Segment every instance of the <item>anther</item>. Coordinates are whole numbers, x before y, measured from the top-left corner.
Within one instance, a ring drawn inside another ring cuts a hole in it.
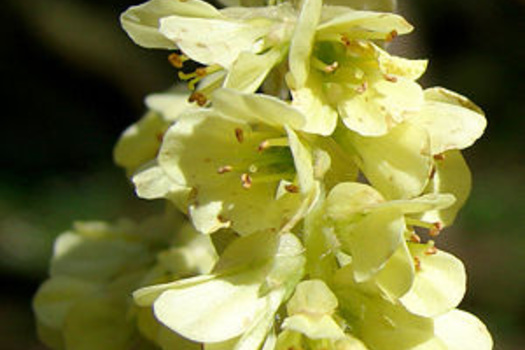
[[[168,60],[172,66],[179,69],[183,67],[183,63],[189,59],[187,56],[178,54],[177,53],[173,53],[168,56]]]
[[[217,173],[220,174],[222,174],[230,172],[233,170],[232,166],[228,165],[224,166],[222,166],[217,169]]]
[[[205,95],[199,92],[193,92],[190,96],[188,100],[191,104],[191,102],[195,102],[201,107],[206,105],[207,103],[207,99]]]
[[[327,73],[333,73],[339,66],[338,62],[336,61],[333,62],[333,63],[324,67],[324,71]]]
[[[197,68],[195,71],[196,76],[201,77],[201,78],[206,76],[208,73],[208,71],[206,67],[199,67],[201,68]]]
[[[442,153],[440,153],[435,155],[434,154],[433,159],[437,161],[441,161],[445,159],[445,155]]]
[[[240,128],[236,128],[235,131],[235,136],[238,142],[241,143],[244,141],[244,133],[242,129]]]
[[[243,188],[247,189],[251,188],[252,184],[252,180],[249,174],[245,173],[244,172],[241,176],[241,180]]]
[[[346,36],[348,35],[343,34],[342,36],[341,34],[341,40],[344,45],[348,47],[349,45],[350,47],[350,39]]]
[[[415,256],[414,258],[413,256],[416,271],[421,271],[422,267],[421,260],[419,257]]]
[[[395,39],[398,35],[398,32],[396,30],[392,30],[385,38],[385,39],[386,42],[390,42]]]
[[[435,255],[438,251],[438,249],[434,246],[432,246],[430,247],[424,251],[424,254],[427,255]]]
[[[410,241],[414,243],[420,243],[421,241],[421,240],[420,236],[415,233],[412,233],[410,237]]]
[[[368,84],[366,81],[364,82],[357,88],[356,87],[356,92],[360,94],[363,94],[368,88]]]
[[[262,141],[259,145],[257,149],[259,153],[263,151],[270,147],[270,144],[268,140],[266,140]]]
[[[385,79],[386,80],[390,82],[395,83],[398,81],[398,78],[395,76],[388,74],[386,74],[383,75]]]
[[[156,138],[158,142],[162,142],[163,141],[164,133],[162,132],[160,132],[156,134]]]
[[[297,193],[299,192],[299,188],[298,186],[293,184],[289,184],[289,185],[284,186],[285,190],[289,192],[290,193]]]
[[[429,234],[431,237],[435,237],[438,236],[443,228],[443,224],[440,222],[435,222],[432,228],[430,228],[429,233]]]

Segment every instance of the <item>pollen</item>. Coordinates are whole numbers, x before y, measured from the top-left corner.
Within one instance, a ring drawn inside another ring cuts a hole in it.
[[[413,256],[414,262],[414,264],[416,271],[420,271],[422,270],[422,266],[421,259],[419,257],[415,256],[414,258]]]

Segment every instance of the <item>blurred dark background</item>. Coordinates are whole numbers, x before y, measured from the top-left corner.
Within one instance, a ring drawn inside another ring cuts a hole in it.
[[[134,45],[120,28],[117,16],[127,7],[139,3],[132,0],[6,0],[0,13],[0,30],[2,34],[0,65],[3,110],[0,155],[0,268],[2,287],[0,291],[0,335],[2,350],[43,349],[36,339],[30,302],[38,286],[45,278],[54,237],[69,228],[74,220],[112,220],[122,216],[140,218],[156,206],[134,198],[132,189],[121,170],[112,164],[112,148],[120,133],[144,113],[143,98],[146,94],[167,89],[174,82],[175,72],[166,61],[167,52],[142,49]],[[525,48],[525,2],[521,0],[431,0],[417,1],[401,0],[401,11],[416,27],[415,33],[400,41],[395,49],[410,57],[430,59],[430,66],[423,80],[425,86],[443,86],[468,96],[485,110],[490,125],[483,139],[465,153],[474,175],[474,186],[470,199],[453,228],[446,230],[437,242],[463,259],[469,272],[469,290],[462,307],[477,314],[491,328],[498,350],[521,350],[525,349],[525,221]]]

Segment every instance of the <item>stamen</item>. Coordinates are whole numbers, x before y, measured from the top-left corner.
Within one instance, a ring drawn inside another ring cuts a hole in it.
[[[289,185],[284,186],[285,190],[291,193],[297,193],[299,192],[299,188],[298,186],[293,184],[289,184]]]
[[[177,53],[173,53],[168,56],[168,60],[172,66],[173,66],[178,69],[183,68],[183,63],[189,59],[190,58],[185,55],[182,55]]]
[[[363,94],[368,88],[368,84],[365,80],[365,82],[363,82],[360,86],[356,88],[356,92],[360,94]]]
[[[390,42],[395,39],[398,35],[398,32],[396,30],[392,30],[385,38],[385,39],[386,42]]]
[[[426,251],[425,249],[424,254],[427,255],[435,255],[438,251],[438,250],[435,246],[430,246]]]
[[[201,107],[206,105],[208,100],[207,99],[205,95],[199,92],[193,92],[190,96],[188,100],[190,103],[195,102]]]
[[[257,148],[258,151],[261,152],[265,150],[270,147],[287,147],[289,146],[289,142],[287,137],[281,137],[283,138],[278,138],[268,139],[261,142]]]
[[[261,152],[270,147],[270,144],[268,140],[266,140],[262,141],[259,145],[257,149],[259,153],[260,152]]]
[[[243,188],[247,189],[251,188],[252,184],[252,180],[249,174],[245,173],[244,172],[241,176],[241,180]]]
[[[419,257],[415,256],[414,258],[413,256],[416,271],[421,271],[422,267],[421,260]]]
[[[348,47],[350,46],[351,42],[347,35],[346,34],[342,34],[341,36],[341,40],[344,45]]]
[[[333,73],[339,66],[338,62],[336,61],[335,60],[332,64],[325,66],[324,71],[327,73]]]
[[[433,159],[437,161],[441,161],[445,159],[446,158],[444,154],[442,153],[440,153],[435,155],[434,154]]]
[[[383,75],[385,79],[386,80],[390,82],[395,83],[398,81],[398,78],[395,76],[388,74],[386,74]]]
[[[217,173],[220,174],[222,174],[230,172],[233,170],[233,167],[229,165],[224,165],[226,166],[222,166],[217,169]]]
[[[434,223],[432,228],[431,229],[430,227],[429,234],[431,237],[435,237],[438,236],[443,228],[443,224],[441,222],[438,222]]]
[[[241,143],[244,141],[244,133],[242,129],[240,128],[236,128],[235,131],[235,135],[238,142]]]
[[[332,73],[337,69],[339,65],[337,61],[335,61],[331,64],[327,64],[316,57],[312,57],[311,59],[311,63],[313,67],[323,72],[328,73]]]
[[[421,239],[420,236],[415,233],[412,233],[410,237],[410,241],[414,243],[421,243]]]
[[[436,173],[436,168],[434,165],[431,169],[429,176],[429,179],[433,179]]]

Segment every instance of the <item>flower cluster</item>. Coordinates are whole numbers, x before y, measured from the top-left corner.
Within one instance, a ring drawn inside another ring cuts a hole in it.
[[[462,261],[436,247],[434,237],[453,222],[470,191],[470,172],[460,152],[481,137],[486,124],[483,112],[465,97],[440,87],[422,88],[416,80],[425,72],[427,61],[392,56],[385,49],[387,43],[412,30],[410,23],[392,12],[393,1],[353,0],[224,1],[220,10],[201,0],[152,0],[128,9],[121,17],[122,25],[132,39],[140,46],[170,50],[169,59],[191,91],[177,89],[147,97],[148,113],[124,132],[115,149],[115,162],[126,169],[140,198],[167,200],[167,215],[138,225],[89,223],[80,224],[57,240],[50,278],[39,290],[34,303],[42,340],[55,349],[114,349],[299,350],[492,350],[492,340],[484,325],[474,316],[457,308],[465,293],[466,275]]]

